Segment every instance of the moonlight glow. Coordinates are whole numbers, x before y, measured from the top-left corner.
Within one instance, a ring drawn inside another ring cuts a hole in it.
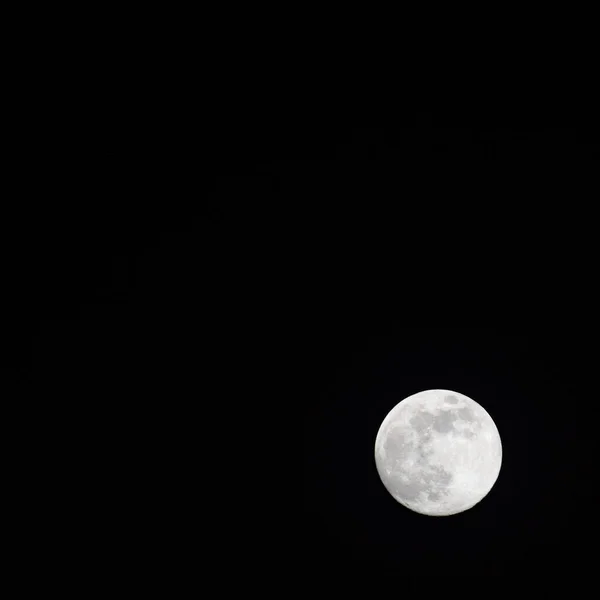
[[[502,459],[502,448],[499,433],[490,415],[475,401],[459,393],[446,390],[428,390],[412,395],[395,406],[386,417],[380,427],[375,443],[375,458],[378,471],[383,483],[392,496],[401,504],[418,513],[435,516],[453,515],[471,508],[488,494],[498,477]]]

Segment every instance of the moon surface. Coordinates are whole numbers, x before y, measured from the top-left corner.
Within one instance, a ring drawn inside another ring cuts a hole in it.
[[[469,397],[454,391],[436,389],[419,392],[403,400],[390,411],[381,424],[375,443],[375,459],[378,472],[385,487],[400,504],[418,513],[433,516],[453,515],[470,509],[487,495],[497,480],[502,463],[502,447],[499,432],[491,417],[483,407]]]

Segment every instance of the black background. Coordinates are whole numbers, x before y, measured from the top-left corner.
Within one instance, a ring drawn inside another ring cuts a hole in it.
[[[594,416],[597,406],[593,377],[597,328],[593,308],[596,139],[592,128],[424,112],[410,113],[388,126],[293,125],[284,117],[259,122],[198,117],[193,105],[181,106],[182,93],[128,113],[118,101],[110,114],[103,99],[76,113],[67,110],[60,129],[42,132],[29,120],[31,144],[19,149],[15,163],[23,188],[8,246],[13,260],[5,354],[18,376],[23,440],[19,452],[34,464],[28,475],[37,491],[26,498],[49,548],[67,528],[70,548],[84,547],[91,536],[122,548],[156,547],[158,538],[209,529],[192,508],[216,495],[197,482],[196,472],[233,483],[219,466],[222,459],[236,471],[234,498],[249,466],[245,490],[257,488],[254,463],[286,462],[263,475],[275,498],[287,479],[300,505],[291,518],[288,503],[253,494],[259,510],[290,526],[286,538],[297,563],[311,566],[349,560],[387,561],[416,572],[453,572],[466,561],[491,574],[553,564],[586,570],[592,557],[582,547],[597,532]],[[499,480],[485,501],[463,514],[437,519],[416,515],[394,502],[378,479],[373,458],[374,437],[386,413],[404,397],[428,388],[453,389],[474,398],[490,412],[502,435],[504,458]],[[290,472],[289,460],[267,449],[283,418],[302,428],[303,495],[298,493],[298,464],[293,480],[273,474]],[[233,408],[266,433],[223,443],[219,423]],[[127,96],[129,107],[149,93],[139,83]],[[237,511],[219,493],[215,496],[231,522]],[[265,389],[275,384],[277,400],[267,402]]]
[[[395,585],[397,575],[508,573],[542,570],[590,574],[597,535],[596,431],[597,397],[597,128],[575,92],[571,105],[525,104],[526,92],[519,90],[512,105],[485,102],[495,89],[450,106],[458,86],[436,87],[430,111],[404,102],[415,88],[403,74],[384,77],[398,88],[382,94],[358,79],[338,103],[321,82],[305,87],[292,62],[277,67],[247,51],[261,44],[254,28],[234,45],[227,18],[224,35],[211,21],[177,15],[172,23],[159,11],[76,15],[53,8],[15,18],[7,62],[2,215],[2,367],[6,367],[4,421],[10,523],[19,533],[10,555],[27,568],[24,581],[82,577],[96,586],[116,572],[150,583],[172,563],[178,571],[220,574],[206,563],[220,557],[228,568],[218,584],[250,581],[236,574],[248,565],[261,584],[277,578],[281,559],[303,573],[282,589],[340,563],[347,575],[349,560],[389,565],[379,576]],[[378,480],[373,459],[374,437],[383,418],[402,398],[427,388],[452,388],[480,402],[497,422],[505,449],[502,472],[489,496],[465,514],[437,519],[416,515],[395,503]],[[324,69],[331,83],[346,50],[340,46]],[[279,55],[279,46],[265,42],[266,56]],[[138,565],[147,577],[134,577]]]
[[[406,136],[415,146],[403,147],[401,130],[380,129],[357,132],[357,159],[339,180],[354,182],[349,197],[362,199],[370,208],[345,222],[346,213],[333,217],[313,256],[309,290],[315,297],[310,343],[305,348],[306,381],[310,382],[304,422],[304,535],[309,565],[334,565],[337,560],[388,564],[411,574],[456,574],[466,567],[478,574],[532,575],[550,568],[590,576],[593,562],[586,540],[597,536],[595,465],[598,452],[594,430],[598,404],[594,388],[597,324],[591,285],[595,237],[586,224],[592,210],[589,200],[595,193],[596,148],[583,134],[593,135],[592,127],[538,127],[515,120],[502,125],[474,117],[469,126],[453,128],[438,115],[431,118],[431,127],[408,129]],[[503,442],[503,466],[495,487],[479,505],[459,515],[438,519],[415,514],[395,502],[380,482],[373,457],[374,438],[385,415],[402,399],[421,390],[437,388],[461,391],[483,405],[497,423]],[[388,196],[393,209],[379,210],[381,198]]]

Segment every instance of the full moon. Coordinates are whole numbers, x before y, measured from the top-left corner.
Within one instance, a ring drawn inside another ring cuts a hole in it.
[[[453,515],[470,509],[487,495],[497,480],[502,463],[502,447],[499,432],[492,418],[484,408],[469,397],[453,391],[436,389],[419,392],[404,399],[391,410],[381,424],[375,441],[375,459],[378,472],[385,487],[396,501],[415,512],[432,516]]]

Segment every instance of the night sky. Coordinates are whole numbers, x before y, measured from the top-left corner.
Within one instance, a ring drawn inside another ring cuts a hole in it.
[[[479,573],[513,573],[532,566],[590,572],[594,553],[585,546],[597,538],[597,338],[595,295],[597,233],[592,208],[597,202],[597,138],[585,128],[456,119],[423,113],[389,126],[373,127],[220,123],[195,121],[193,107],[179,107],[148,128],[153,109],[88,120],[84,109],[76,121],[89,124],[42,134],[44,145],[24,148],[20,167],[23,195],[49,198],[37,211],[19,203],[12,243],[11,306],[5,357],[19,377],[21,427],[36,444],[23,444],[20,457],[30,460],[31,518],[47,552],[66,539],[72,552],[99,538],[124,555],[133,548],[167,548],[156,540],[185,538],[176,555],[193,540],[205,540],[213,520],[267,523],[273,517],[291,549],[266,551],[310,571],[333,562],[375,561],[418,574],[455,573],[466,565]],[[478,401],[496,421],[503,443],[503,467],[491,494],[468,512],[441,519],[415,514],[394,501],[378,479],[373,454],[376,432],[388,411],[406,396],[431,388],[453,389]],[[220,556],[265,534],[237,537],[229,532]],[[262,517],[241,515],[235,500],[243,491]],[[219,505],[206,517],[195,509],[208,499]],[[273,452],[273,433],[294,452]],[[283,420],[291,426],[289,442],[281,429]],[[244,416],[232,424],[232,411]]]
[[[300,261],[310,284],[304,289],[311,341],[304,346],[307,389],[304,443],[304,545],[308,564],[316,568],[355,561],[382,563],[411,575],[466,574],[529,575],[555,568],[564,573],[591,574],[593,553],[584,540],[597,537],[597,437],[593,430],[599,403],[595,391],[597,321],[590,292],[594,238],[586,223],[592,208],[583,200],[597,194],[592,175],[597,157],[578,129],[528,128],[521,123],[506,127],[435,127],[419,130],[369,130],[356,133],[356,145],[343,157],[326,165],[317,199],[339,192],[351,207],[328,215],[318,234],[306,234],[313,251]],[[494,417],[503,442],[503,464],[496,485],[482,502],[462,514],[438,519],[419,515],[396,503],[378,478],[373,453],[375,438],[383,418],[400,400],[419,391],[437,388],[459,391],[476,400]]]

